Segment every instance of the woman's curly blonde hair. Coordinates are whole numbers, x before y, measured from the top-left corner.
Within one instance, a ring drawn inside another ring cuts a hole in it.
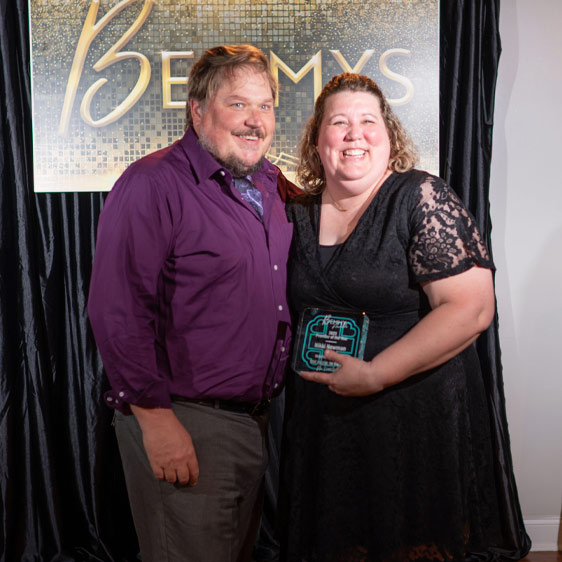
[[[370,93],[379,99],[381,112],[390,140],[390,155],[388,168],[397,172],[404,172],[414,167],[417,161],[417,155],[413,143],[390,107],[389,103],[376,83],[369,77],[352,73],[343,73],[332,78],[324,87],[316,101],[314,112],[304,129],[299,148],[300,156],[300,162],[297,168],[297,180],[306,193],[319,194],[324,190],[326,183],[324,169],[316,148],[320,126],[324,116],[326,101],[331,95],[345,91]]]

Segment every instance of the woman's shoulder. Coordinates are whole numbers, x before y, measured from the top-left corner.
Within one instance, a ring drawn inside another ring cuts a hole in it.
[[[418,169],[412,169],[405,172],[395,172],[393,176],[393,180],[390,193],[394,200],[398,199],[405,202],[410,205],[416,206],[431,199],[446,199],[451,197],[456,200],[458,198],[454,192],[443,179],[427,171]]]
[[[394,175],[395,182],[400,186],[407,186],[412,189],[421,186],[425,184],[434,185],[438,188],[447,188],[446,182],[441,178],[427,171],[415,168],[413,168],[405,172],[395,172]]]
[[[290,220],[309,213],[314,207],[319,200],[319,196],[310,194],[305,192],[303,192],[288,200],[286,204],[286,211]]]

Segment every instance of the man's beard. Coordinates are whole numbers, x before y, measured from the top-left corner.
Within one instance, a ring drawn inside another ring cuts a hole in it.
[[[218,151],[216,147],[201,134],[199,136],[199,141],[202,147],[206,150],[223,166],[231,172],[234,178],[239,178],[248,176],[259,170],[262,166],[265,158],[263,155],[255,164],[249,165],[244,162],[234,155],[230,154],[223,158],[218,155]],[[243,135],[257,135],[260,139],[264,137],[262,130],[249,130],[236,134]]]

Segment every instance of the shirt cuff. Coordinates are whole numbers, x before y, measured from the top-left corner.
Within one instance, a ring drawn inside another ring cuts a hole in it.
[[[143,408],[164,408],[171,409],[171,399],[169,393],[164,393],[159,396],[154,393],[155,388],[152,388],[152,392],[148,392],[141,395],[134,396],[125,390],[120,390],[112,389],[104,393],[104,400],[106,405],[126,415],[132,414],[129,404],[133,404]]]

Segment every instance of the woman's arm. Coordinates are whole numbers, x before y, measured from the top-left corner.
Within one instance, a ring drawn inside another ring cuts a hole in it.
[[[372,394],[398,383],[415,374],[425,371],[441,364],[455,356],[471,344],[491,323],[495,310],[495,302],[491,270],[473,266],[461,274],[423,284],[423,289],[428,297],[432,310],[404,336],[367,362],[331,351],[325,351],[325,357],[340,364],[340,368],[332,373],[305,372],[300,374],[307,380],[327,384],[332,391],[345,396],[362,396]]]

